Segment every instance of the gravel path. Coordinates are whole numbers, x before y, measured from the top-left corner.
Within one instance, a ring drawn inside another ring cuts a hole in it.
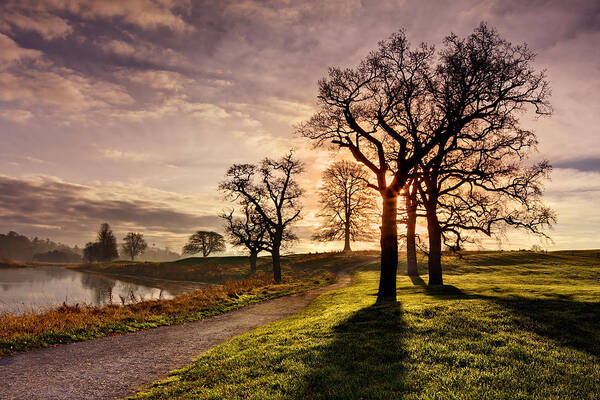
[[[189,364],[198,356],[216,345],[267,323],[290,316],[300,311],[322,293],[349,285],[352,281],[347,269],[338,275],[337,282],[329,286],[260,303],[224,314],[194,322],[119,335],[44,349],[31,351],[0,359],[0,398],[4,400],[13,399],[112,399],[125,397],[134,393],[135,389],[164,377],[169,371]],[[363,262],[354,267],[367,264]]]

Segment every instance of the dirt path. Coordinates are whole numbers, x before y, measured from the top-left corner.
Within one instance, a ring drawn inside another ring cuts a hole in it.
[[[349,285],[352,278],[347,270],[339,274],[337,282],[329,286],[260,303],[224,314],[194,322],[119,335],[22,353],[0,360],[0,398],[4,400],[13,399],[111,399],[120,398],[133,394],[135,389],[163,377],[171,370],[188,364],[202,353],[220,343],[265,324],[290,316],[300,311],[322,293]],[[364,261],[356,267],[369,263]]]

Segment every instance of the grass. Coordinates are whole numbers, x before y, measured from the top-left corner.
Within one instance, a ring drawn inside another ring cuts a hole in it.
[[[0,269],[13,268],[25,268],[29,266],[27,263],[5,259],[0,259]]]
[[[108,263],[84,264],[73,268],[93,272],[121,276],[159,279],[179,281],[217,283],[248,278],[252,277],[247,257],[193,257],[171,262],[140,262],[118,261]],[[332,272],[336,272],[348,264],[348,256],[341,253],[320,253],[318,254],[295,254],[282,257],[282,275],[290,277],[303,276],[309,273],[314,273],[320,270]],[[271,274],[271,257],[259,257],[257,264],[257,273]],[[363,251],[365,252],[355,252],[352,256],[353,260],[367,259],[379,253]]]
[[[282,284],[274,284],[270,275],[263,270],[251,276],[243,270],[243,265],[248,270],[247,259],[238,256],[230,265],[231,270],[239,271],[237,275],[227,273],[222,275],[238,277],[226,281],[220,280],[223,286],[211,286],[178,296],[169,300],[151,300],[123,306],[107,305],[103,307],[81,306],[64,306],[41,313],[31,313],[22,315],[0,314],[0,357],[16,352],[51,346],[59,344],[92,339],[108,335],[134,331],[196,320],[236,309],[254,303],[306,290],[333,282],[335,278],[335,272],[351,263],[359,262],[369,257],[367,253],[358,253],[349,257],[338,252],[316,255],[291,256],[285,259],[283,279]],[[205,276],[206,263],[195,264],[194,258],[182,261],[188,275],[198,270],[198,276]],[[112,265],[99,265],[101,271],[109,270],[114,267],[121,271],[123,267],[119,264]],[[223,270],[227,269],[229,258],[220,258],[219,262]],[[159,271],[168,271],[162,263],[153,263]],[[142,272],[150,273],[153,266],[145,265]],[[141,272],[135,270],[132,275],[143,277]]]
[[[172,372],[169,378],[142,390],[134,398],[143,399],[414,399],[600,399],[600,262],[589,257],[565,254],[505,253],[468,253],[463,260],[447,259],[446,287],[428,288],[421,278],[398,277],[398,302],[393,304],[374,304],[378,275],[375,267],[357,271],[354,285],[321,296],[299,315],[267,325],[212,349],[185,368]]]

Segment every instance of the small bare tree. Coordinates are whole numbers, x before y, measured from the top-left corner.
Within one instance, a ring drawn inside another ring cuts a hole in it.
[[[289,231],[290,225],[300,217],[301,210],[300,199],[302,192],[294,178],[304,170],[303,163],[294,158],[292,150],[289,153],[277,160],[265,158],[259,166],[251,164],[236,164],[229,168],[226,174],[226,180],[219,185],[219,189],[231,200],[251,204],[264,221],[268,234],[270,251],[272,256],[274,280],[277,283],[281,282],[280,250],[285,241],[295,238]]]
[[[351,251],[350,242],[360,240],[371,239],[375,233],[372,228],[376,215],[376,203],[374,194],[371,188],[367,187],[368,172],[356,162],[338,161],[329,166],[322,174],[322,184],[319,191],[321,209],[318,215],[323,221],[318,232],[312,237],[317,240],[324,241],[344,240],[344,252]]]
[[[133,261],[135,257],[143,253],[147,249],[147,244],[143,237],[141,233],[130,232],[123,238],[124,242],[122,248],[123,252],[129,256],[130,256],[132,261]]]
[[[243,218],[236,218],[234,215],[235,210],[219,215],[226,221],[225,229],[233,246],[245,246],[250,252],[249,257],[251,272],[255,273],[258,254],[262,251],[270,251],[271,247],[268,238],[268,233],[267,226],[260,215],[251,203],[245,202],[243,205]]]
[[[209,231],[198,231],[190,236],[187,243],[183,248],[183,254],[187,254],[194,255],[192,254],[202,253],[203,257],[207,257],[212,253],[222,252],[226,249],[223,236],[218,233]]]

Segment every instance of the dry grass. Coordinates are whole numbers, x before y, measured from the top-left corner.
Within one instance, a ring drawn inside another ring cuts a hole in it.
[[[21,268],[28,267],[27,263],[6,259],[0,259],[0,269],[5,268]]]
[[[38,314],[33,313],[21,315],[5,314],[0,315],[0,356],[4,356],[13,352],[94,338],[113,334],[190,321],[232,310],[252,303],[300,291],[331,282],[336,278],[333,273],[327,272],[316,276],[312,274],[285,281],[280,284],[273,284],[270,276],[266,274],[258,274],[251,278],[227,282],[221,286],[212,286],[181,295],[169,300],[151,300],[123,306],[109,305],[98,307],[77,305],[73,306],[65,305],[53,310]]]

